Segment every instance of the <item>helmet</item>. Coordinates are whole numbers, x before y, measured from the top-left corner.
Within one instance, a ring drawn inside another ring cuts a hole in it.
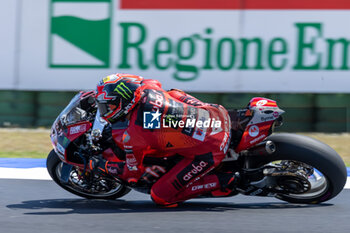
[[[142,77],[133,75],[125,74],[114,74],[104,78],[98,83],[97,88],[96,100],[99,111],[102,118],[111,122],[113,122],[126,116],[136,105],[140,101],[141,97],[141,83],[143,79]]]

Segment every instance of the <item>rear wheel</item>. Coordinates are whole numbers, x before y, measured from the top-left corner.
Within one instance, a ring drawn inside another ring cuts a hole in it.
[[[312,138],[304,136],[292,134],[275,134],[266,139],[273,142],[276,150],[271,154],[262,159],[258,162],[257,167],[263,166],[265,164],[273,164],[277,165],[292,166],[290,170],[298,171],[299,175],[293,178],[288,176],[280,181],[279,186],[290,193],[278,194],[276,197],[282,200],[293,203],[301,203],[314,204],[323,202],[332,199],[342,191],[345,185],[347,178],[347,173],[345,165],[341,158],[332,148],[325,144]]]
[[[79,171],[74,167],[70,172],[69,177],[67,183],[60,181],[61,173],[64,162],[60,160],[58,156],[53,149],[49,154],[47,160],[47,169],[52,179],[60,186],[64,189],[74,194],[85,198],[94,199],[116,199],[121,197],[125,195],[130,192],[130,189],[123,185],[118,183],[114,180],[106,179],[99,179],[99,182],[93,187],[89,186],[84,180],[79,177]]]
[[[275,178],[277,174],[276,185],[277,192],[282,190],[283,194],[279,194],[275,197],[289,202],[300,203],[318,203],[324,201],[322,200],[318,201],[318,198],[320,198],[330,191],[331,185],[330,181],[323,173],[318,170],[314,168],[315,164],[311,165],[299,161],[291,160],[284,160],[280,161],[275,161],[269,164],[275,166],[282,168],[281,175],[282,176],[278,177],[278,172],[275,172]]]

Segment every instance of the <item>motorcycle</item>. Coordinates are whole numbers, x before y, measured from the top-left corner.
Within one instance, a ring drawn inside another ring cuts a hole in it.
[[[255,196],[271,196],[292,203],[301,203],[314,204],[327,201],[335,197],[342,191],[347,179],[347,173],[345,165],[340,156],[329,146],[312,138],[296,134],[274,133],[275,128],[281,126],[283,122],[282,115],[284,111],[279,108],[275,101],[259,97],[252,98],[246,108],[230,111],[230,116],[234,126],[231,135],[227,155],[218,167],[210,172],[236,172],[238,179],[235,190],[226,196],[241,194]],[[150,182],[139,182],[132,185],[115,177],[100,174],[88,169],[87,163],[92,156],[103,156],[107,161],[122,162],[123,158],[110,148],[104,148],[103,144],[105,139],[101,134],[109,128],[111,134],[114,139],[121,138],[127,126],[127,121],[115,123],[112,127],[101,118],[94,101],[94,91],[79,92],[60,114],[53,124],[50,135],[53,147],[47,158],[47,169],[54,182],[69,192],[85,198],[102,199],[116,199],[124,196],[132,189],[145,193],[149,193],[152,186],[157,180]],[[143,162],[144,167],[160,166],[167,170],[171,169],[176,163],[177,156],[158,158],[146,156]],[[199,197],[211,197],[210,194],[204,194]],[[122,145],[117,145],[122,149]]]

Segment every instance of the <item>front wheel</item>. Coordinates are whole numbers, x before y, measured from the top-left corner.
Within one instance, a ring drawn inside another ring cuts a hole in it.
[[[338,195],[344,188],[347,178],[347,171],[344,163],[340,156],[329,146],[312,138],[304,136],[292,134],[274,134],[266,139],[273,142],[276,150],[272,154],[267,156],[261,160],[259,166],[266,164],[276,164],[281,167],[291,167],[303,172],[306,179],[292,178],[288,177],[280,180],[280,187],[291,192],[277,194],[277,198],[288,202],[295,203],[317,204],[331,199]],[[302,190],[305,185],[305,192],[295,190]]]
[[[79,178],[79,172],[74,166],[69,175],[68,182],[62,182],[60,178],[62,169],[64,162],[60,160],[58,156],[53,149],[49,154],[47,158],[47,168],[48,172],[55,183],[56,183],[64,189],[74,194],[85,198],[92,199],[109,199],[113,200],[121,197],[125,195],[130,192],[130,189],[125,186],[114,181],[115,180],[102,179],[93,187],[89,187],[83,179]]]

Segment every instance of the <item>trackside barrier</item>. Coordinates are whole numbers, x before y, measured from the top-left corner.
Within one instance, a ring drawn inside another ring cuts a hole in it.
[[[220,104],[229,109],[235,109],[244,108],[252,97],[257,96],[262,96],[276,100],[279,106],[286,111],[284,118],[285,124],[280,129],[281,131],[292,132],[350,132],[350,94],[282,94],[248,93],[244,94],[240,93],[233,94],[215,93],[190,93],[204,102]],[[0,127],[9,126],[33,127],[42,126],[47,127],[51,125],[59,113],[69,102],[76,92],[37,92],[15,91],[0,91]]]

